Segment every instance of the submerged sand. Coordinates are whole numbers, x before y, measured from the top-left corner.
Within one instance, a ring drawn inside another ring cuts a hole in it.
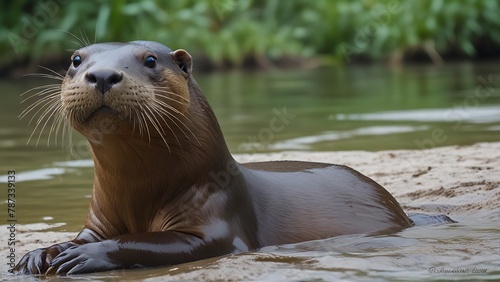
[[[457,146],[445,147],[423,150],[401,150],[372,152],[358,151],[336,152],[291,152],[245,155],[239,155],[235,156],[238,161],[243,162],[274,160],[295,160],[336,163],[352,167],[375,180],[391,192],[407,212],[421,212],[435,214],[446,214],[458,221],[490,220],[494,222],[499,222],[500,216],[500,142],[495,143],[480,143],[469,146]],[[72,239],[77,233],[48,232],[38,231],[45,226],[35,225],[18,225],[16,236],[16,257],[18,261],[25,252],[37,248]],[[7,275],[9,247],[6,241],[9,235],[7,227],[3,225],[0,230],[2,255],[0,259],[0,273]],[[234,270],[234,277],[226,277],[229,273],[225,272],[224,280],[239,280],[241,273]],[[171,279],[196,279],[192,277],[186,277],[173,275]],[[221,278],[216,275],[212,277],[209,275],[204,278]],[[254,269],[250,273],[258,274],[258,270]],[[245,280],[253,277],[245,276]]]

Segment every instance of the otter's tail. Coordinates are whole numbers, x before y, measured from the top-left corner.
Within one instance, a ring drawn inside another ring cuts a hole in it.
[[[456,223],[458,222],[445,215],[432,215],[417,213],[411,213],[413,214],[408,214],[408,216],[415,226],[419,226],[437,224],[441,224]]]

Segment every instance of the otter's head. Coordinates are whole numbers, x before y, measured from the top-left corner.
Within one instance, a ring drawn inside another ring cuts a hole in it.
[[[149,139],[160,138],[166,143],[177,138],[179,132],[185,133],[186,122],[185,115],[190,106],[190,92],[188,84],[191,76],[192,66],[191,56],[184,50],[173,51],[160,43],[143,41],[135,41],[127,43],[105,43],[91,45],[77,50],[71,57],[72,62],[61,85],[61,93],[62,111],[73,127],[87,137],[91,143],[99,144],[106,135],[119,135]]]

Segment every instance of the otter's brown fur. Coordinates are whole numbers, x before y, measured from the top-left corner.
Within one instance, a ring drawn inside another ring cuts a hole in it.
[[[337,165],[302,162],[271,162],[240,165],[232,158],[214,114],[192,75],[192,63],[190,55],[184,50],[173,51],[159,43],[139,41],[127,43],[107,43],[91,45],[77,51],[72,57],[72,63],[62,83],[59,105],[56,106],[75,129],[88,138],[94,164],[94,188],[85,227],[75,240],[36,250],[25,255],[16,268],[20,273],[70,274],[124,268],[170,265],[237,252],[252,250],[266,245],[292,243],[354,233],[390,232],[411,226],[411,222],[397,202],[384,188],[365,176],[347,167]]]

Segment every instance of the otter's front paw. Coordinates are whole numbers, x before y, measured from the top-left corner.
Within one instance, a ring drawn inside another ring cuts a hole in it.
[[[59,246],[52,246],[45,248],[40,248],[30,252],[24,255],[17,265],[15,266],[14,271],[18,274],[25,274],[32,275],[41,274],[45,274],[49,266],[53,259],[59,254],[61,250]]]
[[[60,275],[65,274],[69,275],[74,274],[78,274],[102,271],[117,269],[123,267],[119,264],[113,263],[107,254],[113,248],[106,243],[111,241],[103,241],[105,242],[89,243],[71,247],[60,253],[57,257],[53,259],[47,272],[47,275],[53,274]]]

